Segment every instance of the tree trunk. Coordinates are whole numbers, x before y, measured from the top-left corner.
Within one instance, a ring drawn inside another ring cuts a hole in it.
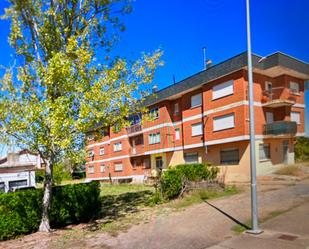
[[[48,162],[46,165],[45,179],[44,186],[44,192],[42,210],[42,214],[41,223],[39,227],[39,231],[42,232],[49,232],[51,231],[49,221],[49,212],[51,204],[52,194],[52,173],[53,165]]]

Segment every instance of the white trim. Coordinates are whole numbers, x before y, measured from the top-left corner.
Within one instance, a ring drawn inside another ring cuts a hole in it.
[[[144,152],[144,155],[156,154],[160,153],[169,152],[180,150],[184,149],[183,148],[182,146],[177,146],[179,147],[174,147],[163,149],[155,150]]]
[[[185,118],[182,119],[182,122],[185,122],[197,119],[201,118],[204,116],[202,114],[199,114]]]
[[[238,101],[240,102],[235,102],[231,104],[220,107],[206,111],[202,114],[205,116],[209,115],[210,114],[226,110],[240,106],[248,104],[248,101]]]
[[[249,135],[245,135],[241,136],[238,136],[226,138],[223,139],[211,140],[204,143],[205,146],[220,144],[222,144],[232,142],[240,141],[245,140],[249,140]]]
[[[305,108],[306,107],[305,104],[302,104],[296,103],[291,107],[300,108]]]
[[[296,136],[306,136],[306,133],[296,133]]]
[[[110,158],[98,160],[90,161],[91,162],[86,162],[86,164],[90,164],[97,163],[106,162],[116,160],[127,158],[131,157],[128,155],[124,155],[122,156],[121,156]]]
[[[118,137],[117,137],[109,139],[109,140],[103,142],[92,144],[87,146],[87,148],[91,148],[97,146],[108,144],[112,143],[111,142],[119,140],[124,138],[128,138],[128,135],[123,135]]]
[[[185,144],[184,149],[188,149],[200,147],[203,147],[203,143],[196,143],[198,144],[194,144],[186,145]]]

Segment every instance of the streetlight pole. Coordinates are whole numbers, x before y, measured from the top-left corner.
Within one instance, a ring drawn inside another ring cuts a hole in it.
[[[248,69],[249,103],[250,127],[250,158],[251,180],[251,212],[252,226],[251,230],[246,231],[249,233],[258,234],[262,232],[258,226],[258,220],[257,197],[256,174],[256,157],[255,144],[254,109],[254,104],[253,83],[252,60],[251,42],[250,21],[250,5],[249,0],[246,0],[246,9],[247,31],[247,43]]]

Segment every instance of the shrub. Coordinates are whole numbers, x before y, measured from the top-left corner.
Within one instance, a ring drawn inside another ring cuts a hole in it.
[[[56,227],[64,226],[70,224],[74,224],[88,221],[99,213],[100,207],[100,200],[99,196],[100,192],[99,185],[96,181],[91,183],[70,185],[53,187],[53,194],[50,217],[51,226]],[[37,230],[39,226],[42,212],[42,205],[43,189],[37,189],[33,190],[28,190],[5,194],[0,195],[0,240],[4,240],[13,238],[21,234],[27,234]]]
[[[170,168],[164,172],[162,178],[161,176],[160,184],[163,196],[168,199],[172,199],[179,196],[184,186],[184,182],[189,181],[197,181],[208,180],[216,178],[218,173],[218,167],[212,167],[208,164],[202,164],[194,163],[192,164],[184,164],[178,165],[174,168]]]
[[[296,141],[295,148],[295,159],[298,161],[308,161],[309,159],[309,138],[307,137],[298,137]]]

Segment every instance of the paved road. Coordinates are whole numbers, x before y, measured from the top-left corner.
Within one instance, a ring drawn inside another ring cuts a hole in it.
[[[117,237],[113,237],[102,232],[79,237],[66,241],[65,245],[59,246],[59,248],[90,248],[145,249],[196,249],[209,247],[236,236],[230,229],[236,224],[231,218],[244,222],[250,217],[250,192],[248,191],[240,194],[220,199],[209,201],[210,204],[205,203],[196,205],[188,208],[184,211],[172,213],[166,216],[159,216],[148,223],[134,226],[124,233],[120,233]],[[272,211],[285,210],[309,201],[309,179],[299,182],[294,186],[284,186],[279,188],[275,185],[268,187],[268,191],[258,191],[259,210],[261,216],[265,215]],[[37,233],[17,240],[0,243],[0,248],[35,248],[42,249],[56,247],[51,242],[57,239],[57,234],[45,235]]]

